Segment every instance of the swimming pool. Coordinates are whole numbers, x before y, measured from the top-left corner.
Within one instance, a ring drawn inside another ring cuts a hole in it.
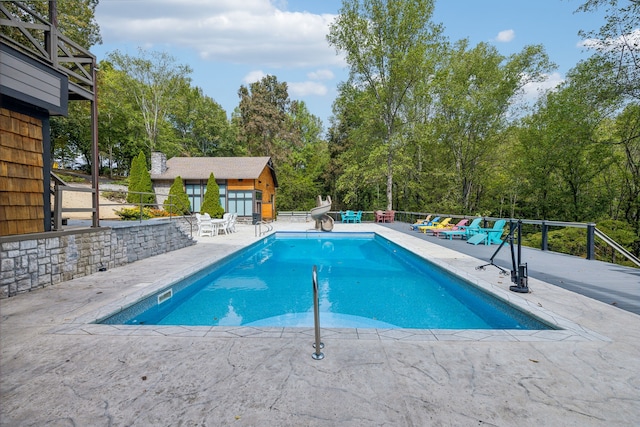
[[[180,282],[176,283],[100,322],[110,324],[159,325],[260,326],[313,327],[313,302],[311,280],[312,265],[318,265],[321,326],[328,327],[446,329],[552,329],[549,325],[529,315],[374,233],[310,233],[278,232]]]

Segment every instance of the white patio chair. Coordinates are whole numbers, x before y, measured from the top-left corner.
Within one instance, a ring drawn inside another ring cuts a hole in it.
[[[232,216],[231,217],[229,225],[229,230],[232,232],[236,232],[236,228],[235,227],[237,220],[238,213],[234,213],[230,215]]]
[[[217,227],[212,221],[208,220],[202,220],[199,224],[199,231],[198,236],[204,236],[206,235],[214,237],[217,233]]]
[[[230,213],[224,213],[223,218],[224,222],[220,223],[219,228],[219,233],[224,232],[224,234],[230,234],[231,231],[229,227],[230,227],[231,215]]]
[[[209,236],[213,236],[217,234],[217,224],[214,224],[209,215],[205,213],[202,215],[196,212],[195,217],[196,215],[198,229],[197,236],[203,236],[207,235]]]

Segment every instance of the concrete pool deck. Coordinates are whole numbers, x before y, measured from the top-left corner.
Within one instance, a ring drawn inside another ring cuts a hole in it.
[[[570,331],[546,331],[521,336],[515,332],[322,329],[325,359],[318,361],[312,359],[313,330],[301,328],[198,328],[98,325],[85,322],[107,313],[105,309],[137,297],[164,282],[168,283],[257,240],[253,226],[239,226],[236,234],[201,238],[197,245],[0,301],[0,425],[165,426],[181,425],[366,426],[376,425],[627,426],[640,423],[640,316],[531,278],[532,294],[510,294],[512,298],[577,327]],[[495,269],[475,270],[483,261],[393,229],[373,224],[336,224],[336,231],[374,231],[492,287],[507,289],[511,282]],[[278,230],[307,230],[314,225],[276,222]]]

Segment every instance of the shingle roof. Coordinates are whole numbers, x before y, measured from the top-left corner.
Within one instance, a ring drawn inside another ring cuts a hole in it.
[[[270,157],[174,157],[166,161],[167,170],[161,174],[151,175],[152,180],[172,180],[179,176],[184,180],[207,180],[212,171],[216,179],[258,179],[265,167],[270,166]]]

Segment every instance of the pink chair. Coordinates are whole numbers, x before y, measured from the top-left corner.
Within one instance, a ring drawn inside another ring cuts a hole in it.
[[[463,219],[454,225],[445,226],[444,228],[434,229],[428,230],[426,231],[431,231],[434,236],[439,237],[440,237],[440,233],[444,231],[453,231],[458,230],[465,227],[468,223],[468,219]]]

